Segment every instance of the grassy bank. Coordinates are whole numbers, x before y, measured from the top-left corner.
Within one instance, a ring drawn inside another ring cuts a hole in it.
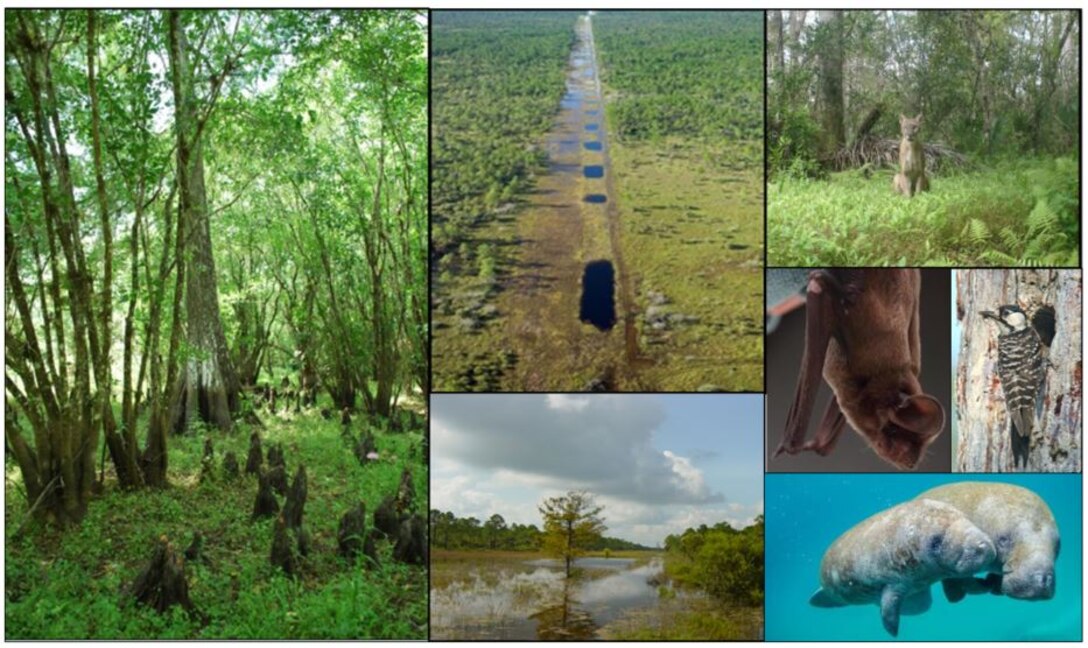
[[[746,391],[759,390],[763,382],[762,337],[763,278],[762,183],[754,148],[745,142],[720,142],[713,144],[682,138],[664,138],[651,142],[613,142],[611,154],[616,179],[623,248],[632,278],[638,312],[639,352],[653,361],[642,372],[642,382],[650,389],[694,391],[700,388]]]
[[[629,616],[602,629],[601,635],[605,640],[627,641],[753,641],[762,639],[763,613],[761,608],[725,608],[706,600],[686,600],[682,604],[672,605],[664,604],[638,614]]]

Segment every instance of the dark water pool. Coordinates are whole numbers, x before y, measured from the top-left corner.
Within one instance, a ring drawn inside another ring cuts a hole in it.
[[[606,260],[599,260],[588,263],[585,268],[582,282],[583,290],[580,305],[580,320],[589,323],[603,331],[609,330],[616,324],[615,299],[615,282],[614,269],[612,263]]]
[[[583,167],[583,173],[586,178],[602,178],[604,175],[604,167],[600,165],[589,165]]]
[[[589,123],[584,126],[586,131],[594,132],[599,130],[600,126],[598,123]]]
[[[587,150],[594,151],[601,151],[603,147],[602,142],[598,141],[584,141],[584,146]]]
[[[607,196],[603,194],[589,194],[584,197],[584,202],[594,204],[603,204],[607,202]]]

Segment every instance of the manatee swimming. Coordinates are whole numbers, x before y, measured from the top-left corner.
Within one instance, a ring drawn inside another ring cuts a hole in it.
[[[988,592],[1025,600],[1047,600],[1054,597],[1056,584],[1054,566],[1060,547],[1060,536],[1054,516],[1044,500],[1028,489],[1010,484],[991,482],[964,482],[934,488],[921,494],[919,498],[945,502],[957,508],[993,540],[997,553],[995,560],[984,569],[989,573],[985,578],[953,578],[942,581],[946,597],[952,602],[957,602],[967,594]]]
[[[1053,599],[1056,587],[1055,564],[1060,548],[1060,537],[1055,518],[1046,502],[1031,490],[1015,485],[996,482],[962,482],[931,488],[909,501],[878,512],[846,531],[827,549],[820,566],[820,587],[809,601],[816,608],[877,603],[885,629],[894,637],[898,634],[900,615],[920,614],[931,608],[931,585],[940,582],[948,602],[957,603],[970,594],[989,594],[1030,601]]]
[[[838,607],[846,605],[878,603],[884,628],[893,636],[898,635],[900,614],[919,614],[927,610],[931,603],[930,586],[939,581],[952,578],[968,578],[995,562],[996,550],[991,539],[955,507],[935,500],[918,499],[887,509],[861,522],[839,537],[826,552],[821,563],[820,575],[821,587],[809,600],[816,607]]]

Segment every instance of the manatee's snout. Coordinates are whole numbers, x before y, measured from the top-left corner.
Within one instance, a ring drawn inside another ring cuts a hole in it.
[[[1028,570],[1021,574],[1017,573],[1006,574],[1002,581],[1002,591],[1005,595],[1022,600],[1048,600],[1054,597],[1056,586],[1056,581],[1053,569],[1046,568]]]
[[[1033,579],[1040,590],[1046,594],[1045,598],[1050,598],[1053,596],[1055,587],[1055,579],[1053,571],[1041,571],[1034,574]]]

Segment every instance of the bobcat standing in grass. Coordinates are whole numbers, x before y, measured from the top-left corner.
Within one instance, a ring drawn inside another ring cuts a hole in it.
[[[925,172],[925,159],[923,147],[919,134],[923,115],[919,113],[914,119],[910,119],[900,114],[901,139],[899,149],[899,171],[893,179],[893,190],[909,197],[923,191],[928,191],[929,185]]]

